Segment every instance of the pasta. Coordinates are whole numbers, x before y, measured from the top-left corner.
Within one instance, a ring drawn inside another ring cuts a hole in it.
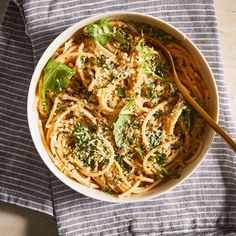
[[[160,29],[145,24],[105,19],[87,26],[78,32],[60,47],[56,51],[45,67],[39,80],[36,93],[37,107],[40,116],[39,127],[42,139],[49,156],[58,169],[67,176],[83,185],[109,193],[121,198],[132,195],[143,194],[171,178],[178,178],[182,170],[197,157],[203,145],[201,139],[204,129],[204,121],[184,99],[175,86],[170,65],[160,50],[145,39],[151,37],[163,44],[170,52],[174,60],[179,78],[191,95],[206,109],[208,108],[208,95],[206,87],[201,77],[193,56],[178,40]]]

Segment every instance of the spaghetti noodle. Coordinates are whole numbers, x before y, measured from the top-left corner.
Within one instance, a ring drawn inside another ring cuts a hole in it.
[[[164,44],[173,57],[178,75],[182,83],[205,109],[208,104],[208,93],[199,73],[194,59],[190,52],[173,37],[159,29],[145,24],[115,20],[109,21],[103,20],[86,27],[78,32],[58,49],[45,67],[38,84],[36,95],[37,99],[37,106],[40,117],[39,126],[44,145],[53,162],[61,172],[83,185],[113,194],[119,197],[124,197],[134,194],[141,194],[151,190],[167,179],[178,177],[182,169],[196,158],[202,145],[201,138],[203,133],[204,121],[194,110],[190,105],[186,103],[174,84],[171,68],[163,54],[146,40],[145,37],[152,37]]]

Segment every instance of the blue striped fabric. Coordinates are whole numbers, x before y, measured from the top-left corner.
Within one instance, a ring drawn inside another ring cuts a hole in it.
[[[24,22],[17,6],[12,2],[10,2],[3,22],[0,31],[0,164],[0,199],[7,202],[14,203],[44,212],[52,215],[53,213],[51,190],[49,171],[39,157],[31,139],[27,123],[27,115],[26,108],[28,89],[33,70],[34,70],[32,45],[30,39],[25,33],[25,27]]]
[[[1,54],[0,58],[1,94],[0,107],[1,131],[2,135],[0,145],[2,169],[0,173],[0,199],[8,201],[52,214],[54,209],[60,235],[236,235],[236,162],[235,155],[217,134],[212,147],[199,168],[188,180],[170,192],[156,199],[132,204],[112,204],[91,199],[73,191],[48,172],[47,168],[43,165],[34,148],[28,132],[26,116],[26,99],[28,86],[33,69],[40,57],[51,41],[67,27],[89,16],[103,12],[119,10],[141,12],[158,17],[174,25],[189,36],[205,56],[214,74],[219,92],[220,102],[220,124],[230,135],[235,135],[234,125],[232,121],[226,87],[223,78],[223,70],[219,52],[219,44],[214,5],[213,0],[138,0],[134,1],[122,0],[90,0],[86,1],[78,0],[38,0],[12,0],[8,8],[4,22],[0,32],[0,46]]]

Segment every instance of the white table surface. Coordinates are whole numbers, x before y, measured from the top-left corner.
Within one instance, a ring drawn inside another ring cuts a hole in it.
[[[234,122],[236,123],[236,0],[215,0],[215,4],[217,16],[220,42],[222,59],[223,59],[225,79],[228,89],[229,96],[230,100],[231,108],[233,115]]]
[[[216,9],[219,28],[219,35],[220,39],[221,49],[225,71],[225,79],[228,89],[230,99],[231,107],[233,113],[234,121],[236,122],[236,62],[236,0],[215,0]],[[0,235],[9,236],[57,236],[56,223],[50,217],[41,213],[35,212],[31,210],[16,206],[4,203],[0,203]],[[1,18],[4,7],[9,0],[0,0],[0,18]]]

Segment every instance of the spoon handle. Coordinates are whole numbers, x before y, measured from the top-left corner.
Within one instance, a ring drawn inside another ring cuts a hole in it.
[[[171,65],[175,83],[178,89],[187,102],[189,102],[195,109],[203,118],[215,132],[219,134],[232,148],[236,153],[236,144],[232,138],[222,129],[206,111],[193,99],[187,90],[182,84],[179,79],[179,78],[175,69],[175,65],[172,56],[167,48],[158,41],[149,37],[145,37],[146,40],[159,48],[167,58]]]
[[[176,72],[175,67],[173,67],[174,63],[172,58],[171,57],[171,62],[175,79],[175,84],[176,82],[177,87],[187,102],[189,102],[194,108],[206,121],[211,127],[211,128],[215,130],[215,132],[219,134],[232,148],[236,153],[236,144],[232,138],[221,128],[207,112],[193,99],[189,93],[182,84],[179,80],[178,76]]]
[[[230,136],[221,128],[207,112],[191,97],[190,94],[185,91],[181,91],[182,94],[185,93],[183,96],[194,108],[206,121],[211,127],[211,128],[215,130],[215,132],[219,134],[233,149],[236,153],[236,144]],[[183,90],[185,90],[184,88]]]

